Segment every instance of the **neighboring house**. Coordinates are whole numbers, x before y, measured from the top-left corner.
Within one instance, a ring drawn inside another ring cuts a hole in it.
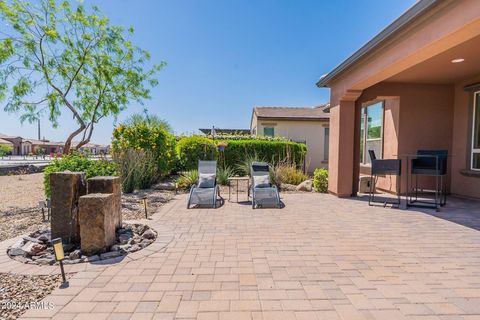
[[[306,143],[308,149],[306,159],[307,171],[311,173],[316,168],[324,168],[328,166],[329,117],[328,105],[313,107],[254,107],[252,114],[250,128],[252,135],[260,136],[283,137],[294,141]]]
[[[448,149],[448,187],[452,193],[463,196],[480,198],[480,2],[472,0],[421,0],[341,64],[319,80],[317,86],[331,88],[330,112],[329,192],[340,196],[357,195],[359,175],[369,173],[370,168],[367,150],[374,149],[380,158],[401,158],[403,163],[401,183],[403,193],[406,189],[406,155],[415,154],[418,149]],[[388,191],[394,192],[396,180],[387,176],[378,180],[378,187]]]
[[[199,131],[206,135],[211,135],[212,131],[212,129],[214,129],[215,133],[215,134],[222,135],[250,135],[250,130],[248,129],[230,129],[211,128],[200,128]]]
[[[47,154],[45,155],[54,154],[58,154],[63,152],[63,148],[64,144],[63,142],[53,142],[45,139],[41,140],[32,139],[24,140],[31,143],[31,148],[30,152],[24,154],[32,153],[33,154]]]
[[[25,143],[23,138],[18,136],[10,136],[2,134],[0,134],[0,139],[2,139],[8,141],[12,144],[13,149],[12,151],[12,155],[23,155],[28,154],[28,153],[31,149],[31,143],[27,142],[26,141]]]
[[[95,144],[91,143],[88,143],[83,146],[79,148],[81,152],[86,152],[93,155],[105,155],[109,153],[110,151],[110,146],[108,145]],[[73,145],[75,146],[79,143],[74,142]]]
[[[44,139],[43,140],[29,139],[1,134],[0,135],[0,145],[2,140],[9,142],[13,146],[12,155],[47,154],[45,155],[55,154],[59,154],[63,153],[64,142],[55,142]],[[104,154],[108,154],[110,150],[110,146],[98,144],[89,143],[80,148],[80,151],[86,151],[91,154],[95,155]],[[73,142],[74,147],[77,143]]]
[[[57,153],[61,153],[63,148],[63,142],[52,142],[48,140],[43,140],[27,139],[17,136],[8,136],[0,133],[0,139],[2,139],[11,142],[13,147],[12,155],[25,155],[42,153],[43,154]]]
[[[13,153],[13,143],[7,140],[0,138],[0,146],[4,146],[8,148],[12,148],[11,149]]]

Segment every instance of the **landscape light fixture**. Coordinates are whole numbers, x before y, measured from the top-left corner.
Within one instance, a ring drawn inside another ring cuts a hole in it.
[[[463,58],[457,58],[452,60],[451,59],[451,63],[460,63],[465,61],[465,59]]]
[[[143,200],[144,209],[145,213],[145,219],[148,219],[147,203],[147,196],[143,196],[142,200]]]
[[[45,216],[45,209],[47,206],[45,201],[39,201],[38,203],[42,213],[42,221],[44,222],[46,221]]]
[[[62,278],[62,285],[59,287],[63,288],[68,287],[68,283],[66,280],[66,278],[64,270],[63,261],[65,258],[64,250],[63,247],[62,240],[61,238],[57,238],[52,240],[51,241],[53,247],[56,261],[58,261],[60,266]]]

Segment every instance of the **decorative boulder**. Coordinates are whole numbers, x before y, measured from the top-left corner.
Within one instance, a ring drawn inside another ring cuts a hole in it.
[[[80,239],[80,233],[78,217],[78,202],[80,197],[86,194],[85,174],[81,172],[67,172],[56,172],[50,174],[51,208],[51,234],[52,238],[62,238],[63,243],[68,244],[79,243]]]
[[[114,194],[98,193],[94,193],[80,197],[79,204],[80,235],[81,237],[81,250],[83,254],[90,255],[106,252],[116,241],[115,227],[116,219],[114,219],[115,211],[114,198]]]
[[[311,180],[307,180],[299,184],[296,188],[297,191],[300,191],[311,192],[313,188],[313,181]]]
[[[98,177],[89,178],[87,181],[87,194],[96,193],[102,193],[113,194],[113,205],[115,225],[116,228],[122,228],[121,199],[121,183],[119,177],[111,176],[96,176]]]
[[[158,190],[162,190],[175,191],[176,189],[176,184],[173,182],[162,182],[153,186],[153,189]]]

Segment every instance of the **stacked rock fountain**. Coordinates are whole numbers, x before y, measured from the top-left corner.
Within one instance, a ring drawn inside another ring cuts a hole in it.
[[[69,172],[50,173],[51,206],[51,230],[39,230],[21,238],[6,251],[10,257],[21,262],[45,265],[55,264],[53,249],[50,244],[50,239],[62,238],[65,254],[67,259],[63,262],[67,264],[85,262],[91,262],[118,257],[142,249],[154,242],[157,236],[156,232],[146,225],[140,224],[123,224],[121,213],[121,185],[118,177],[97,177],[88,179],[86,184],[84,173]]]

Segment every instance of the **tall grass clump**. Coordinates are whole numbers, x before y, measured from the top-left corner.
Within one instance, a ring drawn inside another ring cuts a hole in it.
[[[231,167],[227,166],[225,168],[221,168],[221,167],[217,169],[217,183],[220,185],[228,185],[228,179],[234,175],[234,171]]]
[[[156,156],[151,151],[139,150],[130,148],[114,154],[114,160],[117,164],[118,169],[122,184],[122,191],[129,194],[135,190],[148,188],[159,180],[162,175],[158,168]]]
[[[275,171],[276,176],[277,180],[281,183],[295,185],[297,185],[310,178],[300,170],[299,170],[295,164],[281,163],[276,166]]]

